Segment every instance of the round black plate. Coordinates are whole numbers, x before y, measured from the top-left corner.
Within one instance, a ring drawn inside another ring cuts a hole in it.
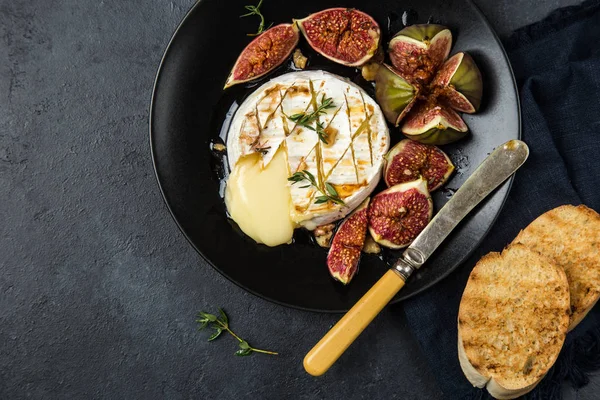
[[[223,167],[221,158],[211,151],[211,143],[224,135],[227,116],[258,83],[222,90],[226,78],[239,53],[252,38],[245,35],[254,31],[258,25],[258,17],[239,19],[248,0],[202,0],[190,10],[175,33],[164,55],[155,83],[150,116],[151,145],[157,177],[166,202],[183,233],[208,262],[229,279],[256,295],[287,306],[319,311],[344,311],[350,308],[384,272],[392,260],[370,255],[363,255],[358,274],[346,288],[329,277],[326,265],[326,251],[311,243],[306,232],[298,230],[293,244],[269,248],[247,238],[227,216],[221,195]],[[433,194],[436,208],[440,208],[486,156],[497,146],[508,140],[520,137],[520,114],[517,93],[509,63],[499,41],[479,10],[468,0],[441,1],[425,0],[385,1],[312,1],[286,2],[265,0],[262,9],[267,19],[277,24],[334,6],[355,7],[372,15],[381,25],[384,43],[406,23],[439,22],[451,28],[456,42],[451,52],[468,51],[480,66],[484,79],[484,101],[480,113],[464,118],[473,133],[468,139],[444,147],[457,167],[457,172],[444,189]],[[430,259],[424,268],[414,274],[407,285],[392,302],[397,302],[428,288],[451,272],[476,248],[495,220],[508,193],[510,182],[508,182],[466,218]],[[330,70],[361,83],[357,69],[337,66],[306,48],[305,43],[302,48],[310,57],[310,68]],[[288,62],[265,79],[288,71]],[[391,132],[392,144],[401,138],[394,128]]]

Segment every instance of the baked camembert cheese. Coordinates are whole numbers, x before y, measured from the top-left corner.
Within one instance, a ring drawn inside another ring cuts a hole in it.
[[[380,178],[384,157],[389,147],[389,133],[384,116],[378,105],[362,88],[346,79],[324,71],[301,71],[279,76],[262,85],[241,104],[232,121],[227,138],[228,160],[232,172],[228,180],[225,198],[229,214],[245,233],[256,241],[272,246],[291,242],[293,231],[296,227],[314,228],[341,219],[354,209],[374,190]],[[331,99],[330,106],[307,124],[294,123],[294,115],[314,113],[325,99]],[[318,187],[307,181],[294,184],[287,179],[295,173],[307,171],[314,176]],[[342,202],[327,201],[319,202],[317,198],[327,193],[327,183],[334,188]]]

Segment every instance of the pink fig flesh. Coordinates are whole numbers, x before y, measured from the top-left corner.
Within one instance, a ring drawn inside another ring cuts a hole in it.
[[[427,181],[428,192],[432,192],[442,186],[453,172],[455,168],[448,156],[442,150],[435,146],[423,144],[408,139],[404,139],[397,144],[386,154],[385,159],[384,178],[388,187],[415,180],[421,177]]]
[[[468,131],[468,127],[459,115],[452,109],[444,105],[433,102],[429,103],[421,102],[416,105],[409,113],[404,120],[402,131],[404,135],[411,139],[425,144],[442,145],[456,141],[467,135]]]
[[[368,214],[369,220],[369,231],[374,240],[381,245],[393,249],[398,249],[408,246],[428,224],[431,219],[433,208],[433,203],[427,188],[426,180],[420,179],[394,186],[378,194],[372,199]]]
[[[441,93],[439,97],[440,103],[444,104],[450,107],[456,111],[468,113],[474,113],[477,111],[475,107],[463,94],[452,87],[446,87]]]
[[[365,241],[368,222],[368,213],[369,197],[360,206],[341,223],[332,241],[327,260],[327,266],[332,277],[344,284],[348,284],[357,272],[362,249]]]
[[[452,45],[452,36],[450,31],[443,26],[430,24],[432,25],[416,25],[407,27],[398,33],[389,43],[389,53],[392,64],[399,74],[411,82],[416,84],[425,85],[430,82],[434,76],[436,71],[448,56]]]
[[[418,89],[396,73],[390,66],[383,64],[378,68],[375,78],[376,86],[376,99],[388,121],[398,127],[400,122],[413,106],[417,100],[419,92]]]
[[[311,47],[325,57],[337,63],[348,66],[361,66],[371,59],[377,52],[380,41],[380,28],[373,18],[366,14],[355,9],[341,8],[332,8],[318,12],[296,22]]]
[[[238,58],[227,80],[224,89],[239,83],[247,82],[265,75],[283,63],[289,56],[298,43],[299,39],[299,34],[298,29],[295,24],[281,24],[271,28],[264,32],[247,45]]]
[[[442,87],[441,96],[441,100],[445,102],[457,111],[472,113],[476,112],[479,108],[481,103],[483,86],[481,73],[475,62],[469,54],[462,52],[456,54],[447,60],[438,71],[432,84],[438,90]]]

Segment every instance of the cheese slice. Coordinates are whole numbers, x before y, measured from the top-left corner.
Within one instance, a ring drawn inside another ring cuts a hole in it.
[[[389,147],[389,132],[384,116],[376,102],[359,86],[344,78],[324,71],[302,71],[281,75],[262,85],[241,104],[232,121],[227,138],[228,160],[231,169],[235,171],[238,163],[246,157],[254,154],[257,158],[257,167],[267,171],[280,150],[285,154],[288,175],[306,170],[316,177],[318,188],[307,183],[286,183],[291,197],[289,215],[294,224],[310,229],[341,219],[359,205],[373,190],[379,181],[383,164],[383,158]],[[309,124],[313,129],[295,123],[289,116],[313,112],[325,98],[331,98],[333,107],[327,109]],[[326,191],[326,182],[333,186],[345,204],[338,204],[333,202],[317,203],[315,199]],[[327,134],[327,144],[320,140],[315,130],[316,122],[321,123]]]

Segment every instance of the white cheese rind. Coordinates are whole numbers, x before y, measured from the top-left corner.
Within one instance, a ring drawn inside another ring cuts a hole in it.
[[[302,188],[303,184],[290,185],[293,206],[292,219],[299,225],[310,229],[342,218],[359,205],[373,190],[379,181],[383,164],[383,158],[389,147],[389,132],[384,116],[376,102],[361,87],[346,79],[324,71],[302,71],[281,75],[262,85],[241,104],[234,117],[228,133],[227,144],[229,165],[232,169],[240,157],[259,151],[263,153],[262,161],[264,166],[268,165],[279,147],[285,145],[290,175],[301,170],[308,170],[318,179],[321,185],[327,182],[335,186],[346,205],[331,203],[315,204],[315,196],[321,195],[314,187]],[[316,104],[320,104],[323,95],[332,99],[335,106],[320,116],[318,121],[336,133],[334,142],[327,145],[320,141],[315,131],[299,126],[287,117],[294,114],[313,111]]]

